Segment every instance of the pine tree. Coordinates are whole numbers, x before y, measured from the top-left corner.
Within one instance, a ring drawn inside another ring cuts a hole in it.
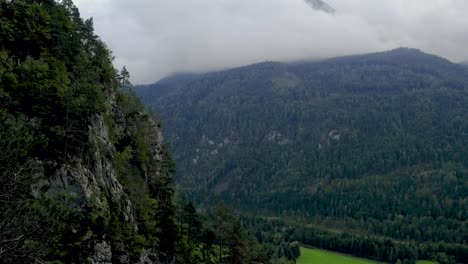
[[[232,224],[232,234],[230,235],[229,250],[229,254],[230,264],[241,264],[245,263],[245,241],[243,235],[243,229],[239,220],[235,220]]]

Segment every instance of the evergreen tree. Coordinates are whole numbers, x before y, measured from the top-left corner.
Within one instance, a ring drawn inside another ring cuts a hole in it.
[[[241,264],[245,263],[245,241],[243,237],[243,230],[241,224],[239,220],[235,220],[232,224],[232,234],[230,234],[229,249],[229,263],[232,264]]]

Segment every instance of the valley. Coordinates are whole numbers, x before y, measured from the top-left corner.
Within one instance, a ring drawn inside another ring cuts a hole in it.
[[[294,219],[298,223],[365,234],[356,236],[363,240],[366,235],[395,239],[411,259],[415,255],[444,259],[447,251],[435,252],[439,246],[450,251],[449,255],[459,261],[467,257],[468,249],[465,243],[468,233],[468,201],[467,197],[468,165],[466,161],[468,142],[468,74],[466,69],[443,58],[413,49],[401,48],[385,52],[334,58],[321,61],[293,63],[267,62],[218,72],[196,75],[175,75],[150,86],[137,86],[136,91],[146,105],[166,121],[165,132],[172,144],[178,168],[175,179],[178,187],[203,208],[224,201],[242,213],[255,217],[279,217],[285,219]],[[382,255],[376,252],[373,258],[384,261],[398,260],[387,253]],[[428,247],[416,246],[415,241],[422,243]],[[307,239],[303,237],[297,240],[306,243]],[[329,231],[327,240],[335,235]],[[336,250],[336,245],[326,249]]]
[[[369,37],[385,28],[368,24],[371,34],[354,34],[365,25],[365,1],[351,5],[337,0],[330,5],[321,0],[289,1],[155,1],[76,1],[91,18],[84,19],[73,0],[0,0],[0,263],[179,264],[468,264],[468,67],[464,53],[454,49],[461,38],[451,27],[442,34],[410,34],[416,38],[435,36],[433,50],[452,60],[412,48],[385,49],[391,43],[405,43],[382,35]],[[432,29],[425,20],[410,19],[408,10],[443,10],[436,5],[396,5],[386,2],[400,20],[415,21],[434,32],[451,24],[444,21]],[[330,38],[320,49],[313,45],[334,34],[354,39],[347,45]],[[456,15],[464,1],[444,1],[451,11],[446,20]],[[133,85],[131,81],[145,83],[150,79],[160,81],[145,85]],[[355,29],[345,21],[362,21]],[[320,27],[321,34],[311,34]]]

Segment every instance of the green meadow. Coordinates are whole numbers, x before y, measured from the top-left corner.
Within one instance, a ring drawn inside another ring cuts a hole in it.
[[[329,251],[317,249],[313,249],[301,247],[301,255],[297,260],[297,264],[376,264],[381,263],[374,261],[370,260],[337,253]],[[435,264],[434,262],[426,261],[418,261],[417,264]]]
[[[378,263],[378,262],[346,255],[324,250],[314,249],[307,248],[301,247],[301,254],[297,261],[297,264],[374,264]]]

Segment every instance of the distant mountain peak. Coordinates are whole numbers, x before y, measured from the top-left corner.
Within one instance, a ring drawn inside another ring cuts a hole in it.
[[[400,47],[386,52],[388,55],[397,57],[408,58],[413,58],[422,59],[426,61],[432,61],[442,63],[448,63],[453,64],[452,62],[445,58],[433,54],[427,53],[419,49],[413,48],[404,47]]]
[[[416,48],[404,47],[400,47],[398,48],[392,49],[386,52],[388,53],[398,55],[427,55],[436,56],[425,52],[421,50]]]
[[[389,51],[390,52],[394,52],[415,53],[425,53],[419,49],[415,48],[405,47],[398,47],[400,48],[396,48]]]
[[[323,62],[334,63],[340,62],[341,63],[352,63],[364,62],[371,63],[390,63],[404,65],[402,64],[417,65],[433,65],[435,70],[438,67],[446,68],[444,67],[452,67],[459,68],[459,65],[455,64],[447,59],[433,54],[427,53],[418,49],[414,48],[400,47],[402,48],[398,48],[389,50],[382,52],[352,55],[336,57],[323,60]]]

